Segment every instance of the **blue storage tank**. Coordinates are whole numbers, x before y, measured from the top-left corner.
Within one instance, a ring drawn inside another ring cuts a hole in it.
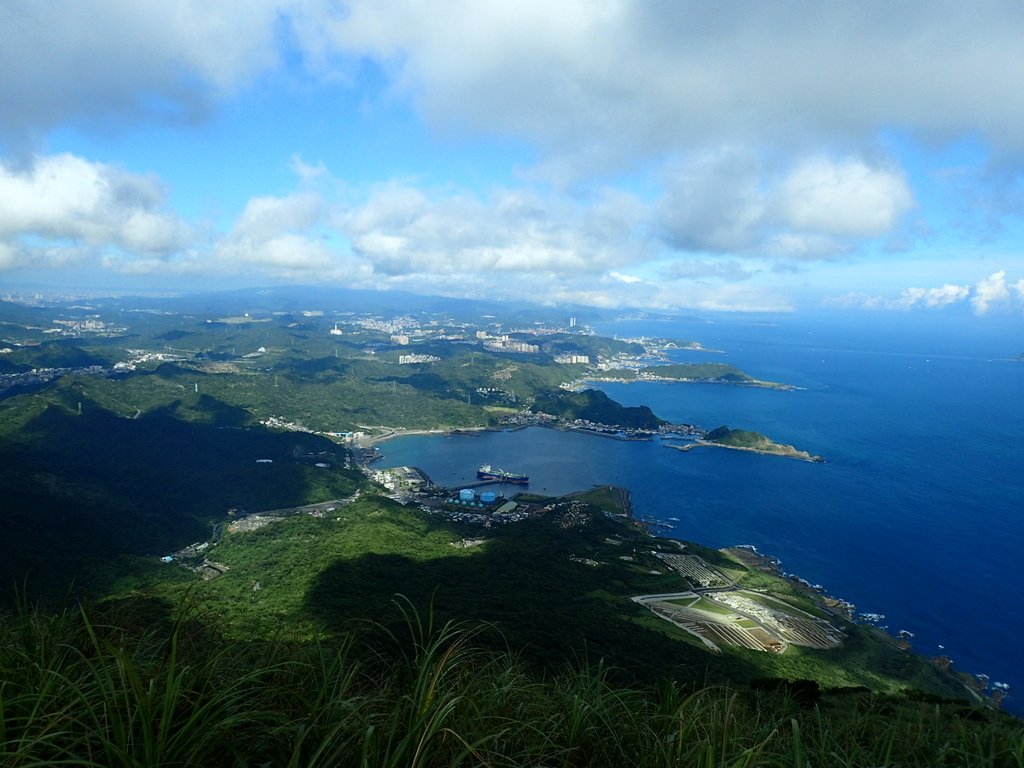
[[[485,504],[493,504],[496,498],[496,494],[492,491],[485,491],[480,494],[480,500]]]

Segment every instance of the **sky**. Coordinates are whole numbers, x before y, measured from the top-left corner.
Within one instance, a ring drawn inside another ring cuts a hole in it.
[[[1024,315],[1024,5],[1014,0],[877,2],[636,0],[422,0],[161,0],[4,0],[0,14],[0,288],[166,292],[290,284],[402,290],[425,294],[674,310]]]

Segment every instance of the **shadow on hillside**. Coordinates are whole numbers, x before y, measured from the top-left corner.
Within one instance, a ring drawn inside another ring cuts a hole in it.
[[[73,408],[52,404],[16,434],[0,438],[0,495],[3,499],[3,536],[0,545],[0,585],[20,584],[29,572],[29,589],[40,596],[63,594],[86,560],[125,554],[158,556],[210,535],[209,521],[222,519],[231,507],[252,511],[298,505],[313,499],[335,498],[353,492],[357,480],[348,470],[315,468],[300,458],[307,453],[339,450],[331,441],[311,435],[239,427],[246,412],[205,395],[187,407],[178,402],[135,419],[121,418],[83,397],[81,416]]]
[[[43,343],[37,346],[18,349],[24,362],[30,363],[33,368],[73,368],[93,366],[106,366],[111,363],[107,358],[82,349],[78,345],[78,339],[59,339]]]
[[[619,683],[656,681],[670,672],[679,680],[702,684],[730,683],[742,685],[757,679],[819,679],[823,688],[858,686],[877,689],[881,676],[938,693],[951,690],[932,666],[886,643],[870,642],[863,631],[854,631],[844,648],[834,651],[793,649],[782,656],[731,647],[716,655],[676,637],[647,611],[628,599],[631,595],[664,590],[664,581],[601,550],[600,542],[621,529],[621,524],[595,514],[583,529],[561,530],[548,516],[485,532],[486,544],[472,553],[422,560],[391,554],[368,554],[353,559],[336,561],[318,575],[306,596],[306,609],[334,633],[357,629],[408,637],[400,604],[406,598],[422,617],[432,615],[436,627],[450,620],[493,625],[498,631],[480,636],[501,648],[510,647],[529,664],[542,669],[603,660],[615,669]],[[580,555],[597,558],[602,563],[595,567],[577,561]],[[452,531],[452,541],[458,541],[462,534]],[[367,618],[381,626],[368,628]]]
[[[638,624],[633,618],[645,616],[645,610],[627,600],[594,594],[609,585],[603,579],[618,580],[614,567],[595,569],[569,561],[563,546],[572,544],[571,534],[561,536],[530,543],[515,536],[490,541],[486,551],[466,557],[457,556],[421,561],[394,555],[369,554],[353,560],[339,561],[320,573],[307,596],[307,609],[334,631],[361,629],[372,633],[383,630],[368,627],[365,619],[370,618],[399,637],[408,636],[396,595],[402,595],[424,618],[432,612],[436,627],[449,620],[491,624],[499,631],[481,635],[500,648],[511,647],[531,666],[550,669],[604,660],[622,683],[657,680],[673,669],[681,679],[700,682],[730,679],[747,680],[764,675],[764,670],[731,656],[716,656]]]
[[[289,362],[287,370],[290,375],[300,379],[316,378],[321,379],[332,379],[346,375],[351,367],[347,362],[334,357],[325,356],[312,359],[295,359]]]

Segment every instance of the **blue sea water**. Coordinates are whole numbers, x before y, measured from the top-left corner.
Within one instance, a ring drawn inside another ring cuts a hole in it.
[[[696,339],[712,352],[674,351],[676,361],[726,361],[758,378],[794,384],[802,389],[783,391],[723,385],[674,383],[610,384],[601,388],[624,405],[645,404],[670,421],[755,430],[827,458],[821,465],[709,447],[682,453],[655,442],[627,442],[537,428],[472,436],[400,438],[382,445],[383,465],[418,465],[442,486],[469,482],[481,462],[531,474],[531,490],[561,493],[605,483],[629,486],[637,513],[679,519],[670,535],[715,546],[747,543],[783,559],[783,567],[870,612],[885,613],[888,629],[913,631],[914,650],[926,655],[949,654],[960,670],[986,673],[1013,686],[1007,708],[1024,713],[1024,621],[1021,617],[1021,566],[1024,544],[1024,363],[1013,359],[1024,350],[1024,326],[1017,317],[1001,321],[961,317],[876,317],[857,322],[779,318],[731,320],[622,321],[597,328],[601,334]]]

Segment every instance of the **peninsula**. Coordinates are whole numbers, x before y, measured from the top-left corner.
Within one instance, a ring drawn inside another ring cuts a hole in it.
[[[726,426],[720,426],[696,441],[683,445],[669,445],[665,446],[686,452],[697,447],[705,446],[720,447],[753,452],[768,455],[773,455],[819,463],[825,461],[822,457],[796,448],[791,445],[777,443],[761,433],[736,429],[730,429]]]
[[[759,387],[787,391],[798,389],[792,385],[756,379],[731,365],[723,363],[672,363],[640,367],[599,369],[587,373],[586,377],[574,384],[581,387],[587,383],[604,382],[630,383],[635,382],[691,382],[725,384]]]

